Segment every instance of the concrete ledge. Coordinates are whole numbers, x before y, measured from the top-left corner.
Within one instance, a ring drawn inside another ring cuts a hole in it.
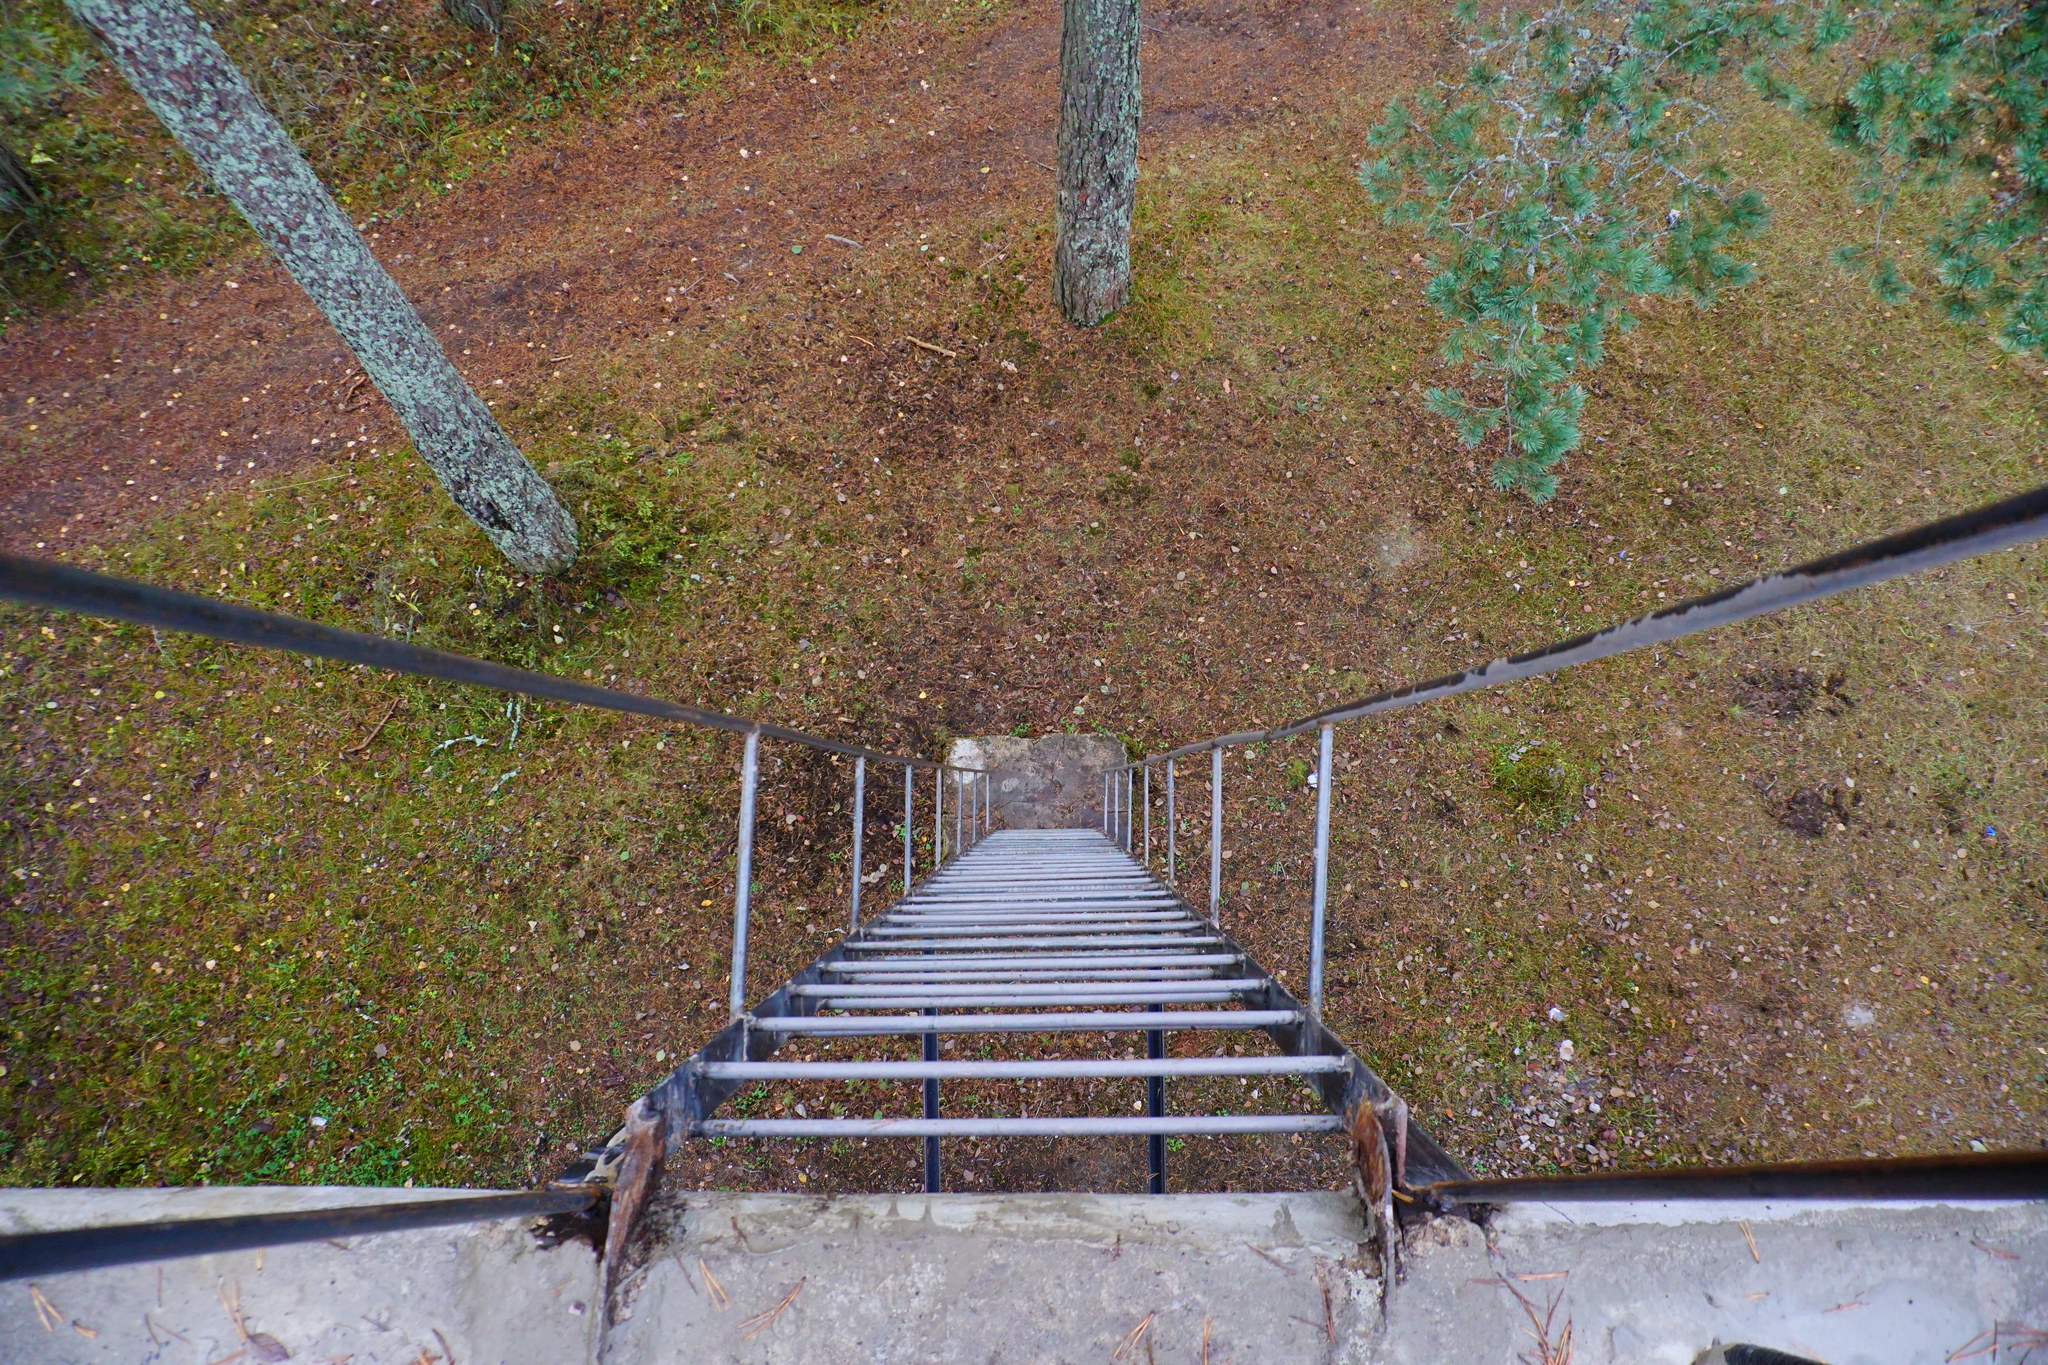
[[[1350,1196],[1324,1192],[1185,1196],[1003,1195],[805,1196],[678,1192],[655,1207],[618,1294],[606,1365],[1001,1362],[1005,1365],[1108,1360],[1129,1339],[1129,1361],[1228,1362],[1325,1361],[1348,1365],[1504,1365],[1532,1353],[1530,1310],[1572,1333],[1574,1365],[1688,1365],[1716,1341],[1748,1341],[1843,1365],[1936,1361],[1987,1343],[1994,1324],[2048,1328],[2048,1205],[1878,1206],[1696,1203],[1517,1206],[1485,1227],[1443,1219],[1405,1240],[1402,1273],[1382,1316],[1379,1272]],[[8,1362],[253,1361],[226,1305],[300,1361],[427,1365],[590,1361],[597,1344],[597,1265],[587,1246],[540,1250],[523,1220],[53,1276],[33,1283],[60,1321],[44,1326],[27,1283],[0,1284],[0,1336]],[[219,1187],[200,1190],[0,1191],[0,1228],[7,1231],[443,1196],[469,1191]],[[1971,1359],[2011,1365],[2019,1353],[1984,1351]]]
[[[814,1198],[754,1195],[691,1196],[664,1212],[657,1244],[642,1270],[624,1279],[609,1361],[670,1365],[678,1342],[691,1342],[691,1359],[706,1362],[1003,1362],[1108,1361],[1125,1338],[1149,1321],[1140,1340],[1121,1359],[1198,1361],[1206,1330],[1212,1361],[1315,1360],[1378,1317],[1378,1288],[1357,1257],[1362,1229],[1352,1197],[1319,1193],[1194,1196],[993,1195]],[[795,1296],[772,1322],[761,1319],[794,1290]]]
[[[473,1365],[586,1361],[596,1340],[597,1266],[589,1247],[575,1244],[542,1251],[524,1219],[179,1259],[0,1284],[0,1356],[11,1362],[191,1362],[202,1365],[230,1358],[253,1365],[261,1353],[248,1352],[227,1306],[238,1303],[245,1330],[266,1335],[301,1362],[350,1360],[350,1365],[421,1365],[425,1360]],[[452,1197],[486,1191],[344,1187],[206,1187],[173,1189],[0,1190],[0,1231],[11,1233],[183,1217],[193,1218]],[[31,1284],[62,1320],[52,1329],[38,1315]]]

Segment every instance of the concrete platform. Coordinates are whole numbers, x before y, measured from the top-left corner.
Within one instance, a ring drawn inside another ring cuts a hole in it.
[[[1102,773],[1128,760],[1120,742],[1106,736],[1051,734],[1034,740],[1008,736],[986,736],[954,740],[947,760],[958,767],[991,771],[991,807],[997,828],[1024,829],[1063,828],[1100,828],[1102,820]]]
[[[1382,1320],[1381,1283],[1349,1196],[1321,1193],[1190,1196],[805,1196],[690,1193],[660,1206],[621,1286],[601,1357],[610,1365],[986,1362],[1311,1362],[1505,1365],[1533,1355],[1532,1310],[1557,1340],[1569,1323],[1574,1365],[1684,1365],[1719,1340],[1755,1342],[1842,1365],[1938,1361],[1976,1347],[1975,1362],[2014,1365],[2022,1351],[1988,1349],[1993,1327],[2048,1329],[2048,1209],[2041,1206],[1576,1205],[1503,1211],[1487,1229],[1448,1219],[1415,1232]],[[299,1361],[441,1365],[588,1361],[598,1352],[596,1261],[584,1245],[540,1250],[521,1224],[367,1238],[51,1277],[33,1283],[58,1319],[44,1326],[27,1283],[0,1284],[0,1354],[12,1362],[281,1360],[257,1333]],[[0,1191],[0,1230],[441,1195],[446,1191],[213,1189],[194,1191]]]
[[[543,1251],[523,1221],[509,1221],[213,1255],[0,1284],[0,1360],[11,1362],[92,1362],[265,1365],[284,1359],[260,1344],[251,1351],[241,1332],[268,1337],[294,1361],[358,1365],[476,1365],[590,1361],[597,1337],[598,1270],[590,1247],[578,1243]],[[0,1190],[0,1233],[452,1197],[472,1191],[313,1187],[211,1187],[190,1189]],[[30,1286],[43,1297],[58,1321],[39,1314]]]

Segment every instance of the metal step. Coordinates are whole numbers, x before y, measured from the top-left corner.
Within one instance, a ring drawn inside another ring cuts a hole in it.
[[[1333,1132],[1342,1130],[1342,1120],[1331,1114],[1006,1118],[764,1119],[708,1119],[701,1124],[700,1131],[708,1137],[919,1137],[936,1136],[1206,1135]]]
[[[1090,982],[1197,980],[1214,977],[1215,969],[1202,967],[1100,968],[1018,968],[977,971],[965,969],[921,972],[895,971],[876,973],[851,968],[835,970],[833,974],[868,984],[905,984],[1043,982]],[[801,992],[819,993],[808,987],[800,987]]]
[[[964,948],[1096,947],[1105,948],[1153,948],[1211,946],[1226,941],[1214,932],[1182,935],[1165,934],[1153,935],[1000,936],[964,937],[952,936],[846,942],[847,951],[882,951],[899,952],[909,949],[957,950]]]
[[[698,1073],[709,1078],[739,1080],[877,1080],[966,1079],[1141,1078],[1156,1076],[1258,1076],[1319,1074],[1343,1071],[1347,1060],[1334,1056],[1258,1056],[1151,1059],[1082,1059],[1001,1061],[753,1062],[705,1062],[698,1065]]]
[[[982,969],[1032,968],[1043,969],[1109,967],[1230,965],[1243,960],[1239,955],[1228,953],[1107,952],[1082,954],[950,955],[911,955],[832,962],[821,966],[822,971],[872,973],[891,971],[919,971],[963,967]]]
[[[1160,981],[1108,982],[1091,986],[1068,981],[1026,982],[991,987],[988,983],[922,984],[895,982],[871,983],[804,983],[791,988],[792,995],[884,999],[907,993],[938,997],[1000,993],[1021,998],[1062,999],[1077,992],[1096,995],[1111,994],[1120,989],[1128,989],[1136,1000],[1164,993],[1230,992],[1257,989],[1265,984],[1264,978],[1206,978],[1185,981]]]
[[[1190,989],[1171,988],[1178,983],[1162,983],[1159,987],[1091,991],[1079,988],[1060,994],[1008,991],[1003,988],[974,988],[979,993],[949,992],[939,988],[906,988],[882,997],[846,996],[819,997],[820,1008],[842,1011],[882,1011],[904,1009],[965,1008],[1027,1008],[1038,1006],[1091,1007],[1150,1004],[1225,1004],[1233,1001],[1235,990],[1206,983],[1187,983]]]
[[[1182,1030],[1192,1029],[1245,1030],[1294,1025],[1304,1022],[1304,1015],[1298,1010],[1220,1010],[1172,1012],[1072,1012],[1033,1014],[969,1014],[922,1016],[768,1016],[751,1021],[756,1031],[790,1035],[828,1035],[839,1036],[990,1032],[1011,1033]]]

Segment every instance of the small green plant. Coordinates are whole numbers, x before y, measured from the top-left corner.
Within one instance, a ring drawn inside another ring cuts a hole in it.
[[[1437,244],[1425,297],[1453,323],[1441,354],[1479,380],[1475,393],[1444,386],[1427,399],[1471,447],[1504,427],[1507,452],[1492,468],[1493,483],[1543,502],[1556,493],[1555,465],[1578,444],[1585,393],[1576,376],[1601,362],[1609,335],[1632,324],[1632,302],[1664,294],[1705,306],[1755,273],[1729,250],[1764,227],[1767,211],[1757,191],[1733,185],[1722,157],[1722,106],[1736,75],[1762,97],[1816,124],[1858,167],[1858,201],[1876,208],[1869,239],[1833,253],[1891,305],[1911,292],[1883,234],[1888,212],[1905,192],[1962,188],[1937,229],[1925,236],[1926,275],[1950,320],[1984,328],[1999,347],[2023,354],[2048,346],[2048,36],[2048,8],[2018,0],[1920,0],[1856,9],[1765,0],[1564,0],[1536,13],[1504,7],[1487,23],[1474,3],[1459,6],[1468,63],[1462,75],[1416,97],[1395,99],[1369,137],[1377,159],[1360,166],[1361,180],[1395,222],[1416,225]]]
[[[1493,748],[1488,766],[1494,787],[1520,811],[1545,824],[1556,826],[1568,822],[1580,799],[1585,785],[1585,776],[1558,745],[1536,738]]]
[[[1306,760],[1298,757],[1289,761],[1286,771],[1286,784],[1289,789],[1299,789],[1307,787],[1310,775],[1310,769]]]

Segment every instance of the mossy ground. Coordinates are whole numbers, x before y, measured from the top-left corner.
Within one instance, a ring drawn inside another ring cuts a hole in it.
[[[1759,282],[1710,312],[1654,307],[1599,374],[1561,497],[1540,509],[1497,493],[1420,400],[1439,370],[1416,244],[1381,228],[1349,172],[1390,76],[1334,98],[1147,145],[1131,307],[1101,330],[1073,332],[1046,307],[1047,203],[1022,194],[940,205],[827,276],[789,276],[744,307],[706,305],[665,338],[651,293],[645,333],[525,386],[500,412],[584,520],[591,552],[568,579],[543,585],[508,575],[404,451],[368,439],[270,491],[228,486],[119,540],[66,551],[75,562],[926,754],[955,734],[1097,728],[1150,751],[1496,656],[2018,489],[2042,478],[2038,377],[1914,303],[1887,311],[1823,261],[1850,217],[1819,141],[1758,115],[1736,132],[1777,207]],[[2048,589],[2039,551],[2019,550],[1645,654],[1346,728],[1339,737],[1329,1018],[1454,1151],[1485,1170],[2030,1145],[2048,1137],[2041,653]],[[0,780],[6,785],[4,1177],[23,1183],[296,1180],[516,1183],[542,1176],[723,1022],[737,744],[728,738],[14,610],[1,619]],[[762,990],[831,942],[843,919],[848,769],[830,759],[770,745],[753,979]],[[1312,798],[1297,782],[1308,740],[1230,756],[1225,923],[1296,987],[1304,964]],[[691,1152],[682,1179],[788,1188],[902,1187],[911,1146],[730,1146]],[[1189,1143],[1174,1160],[1188,1188],[1342,1181],[1334,1144]],[[960,1147],[954,1177],[967,1186],[1135,1183],[1137,1154],[1112,1171],[1025,1143]],[[1546,744],[1586,776],[1577,805],[1533,813],[1495,785],[1496,753]],[[932,26],[905,10],[888,41],[930,45],[932,75],[972,84],[964,56],[1012,18]],[[1182,880],[1201,890],[1206,764],[1183,771]],[[992,1086],[947,1101],[996,1113],[1111,1096]],[[1296,1106],[1296,1094],[1177,1084],[1176,1106]],[[829,1100],[765,1086],[743,1101],[761,1114]],[[853,1109],[913,1103],[870,1089]]]

